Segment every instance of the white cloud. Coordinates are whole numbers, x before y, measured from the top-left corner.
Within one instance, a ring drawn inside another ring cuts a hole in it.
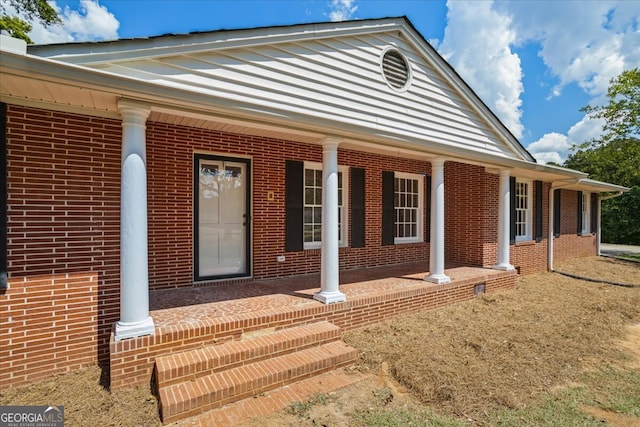
[[[509,14],[495,10],[492,2],[480,1],[467,2],[457,1],[448,1],[447,25],[443,40],[438,49],[441,53],[487,105],[491,108],[517,138],[521,138],[524,130],[520,120],[522,113],[520,96],[523,92],[522,71],[519,57],[510,48],[516,41],[516,34]]]
[[[548,133],[544,135],[536,141],[531,143],[527,148],[530,153],[541,163],[546,163],[550,161],[560,164],[564,162],[570,153],[573,146],[578,145],[584,142],[597,137],[602,133],[602,120],[591,119],[586,116],[581,120],[570,128],[566,135],[555,132]]]
[[[352,18],[353,14],[357,11],[358,7],[355,4],[355,0],[332,0],[329,4],[330,9],[329,16],[332,22],[344,21]]]
[[[525,132],[521,120],[522,115],[523,71],[515,47],[530,44],[539,45],[539,55],[547,68],[547,75],[557,80],[550,87],[547,99],[563,95],[564,88],[569,84],[575,83],[591,97],[590,105],[603,105],[606,101],[605,94],[610,81],[624,70],[640,66],[640,12],[637,2],[625,1],[603,1],[587,3],[550,1],[466,2],[448,0],[448,21],[443,41],[437,45],[439,51],[506,125],[516,137],[521,138]],[[539,160],[561,162],[568,156],[570,146],[600,136],[602,123],[584,117],[563,135],[559,129],[542,137],[527,147]]]
[[[91,41],[109,39],[116,39],[118,35],[119,22],[115,17],[105,6],[101,6],[97,0],[80,0],[79,9],[75,10],[68,7],[62,9],[53,1],[48,2],[56,10],[62,20],[62,24],[45,27],[39,22],[30,22],[33,28],[29,35],[36,44],[42,44],[81,41]],[[9,13],[13,12],[13,8],[7,7]],[[7,6],[7,2],[3,0],[3,4]]]
[[[553,88],[552,96],[558,96],[563,88],[570,83],[575,82],[588,94],[597,97],[606,91],[609,81],[624,70],[635,66],[640,58],[638,44],[640,37],[637,26],[640,14],[637,3],[625,1],[602,1],[589,3],[548,1],[544,2],[513,2],[500,2],[496,7],[511,15],[521,41],[534,41],[540,44],[539,54],[551,73],[559,78],[559,84]]]

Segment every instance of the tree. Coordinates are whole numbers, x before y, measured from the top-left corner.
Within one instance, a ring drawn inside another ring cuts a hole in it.
[[[640,245],[640,138],[640,69],[636,68],[622,73],[611,81],[607,92],[608,104],[603,106],[587,106],[582,109],[591,117],[605,119],[604,134],[600,138],[586,142],[574,148],[574,152],[569,156],[564,165],[587,173],[594,179],[630,187],[630,191],[619,197],[605,201],[602,205],[602,239],[607,242]]]
[[[608,105],[604,106],[592,106],[588,105],[581,109],[593,118],[601,118],[605,120],[604,133],[601,139],[594,141],[597,143],[607,143],[615,139],[624,139],[634,136],[636,137],[640,136],[640,68],[635,68],[630,70],[624,71],[618,76],[611,80],[607,91]]]
[[[38,21],[45,26],[55,25],[62,22],[56,10],[50,6],[46,0],[8,0],[8,4],[19,14],[21,14],[31,21]],[[13,37],[19,38],[24,40],[28,43],[34,43],[28,35],[33,26],[26,21],[16,16],[9,16],[6,9],[6,3],[1,1],[0,8],[2,14],[0,17],[0,30],[5,30]]]
[[[602,239],[607,242],[640,245],[640,140],[633,138],[613,140],[607,144],[591,145],[578,150],[571,154],[565,162],[565,166],[588,173],[594,179],[630,187],[630,191],[619,197],[604,201],[602,205]]]

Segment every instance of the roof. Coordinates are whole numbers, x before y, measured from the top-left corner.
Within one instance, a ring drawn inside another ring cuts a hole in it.
[[[318,141],[326,134],[343,138],[342,147],[427,159],[439,156],[494,168],[511,168],[520,174],[552,180],[587,178],[585,174],[567,169],[540,165],[455,71],[420,34],[406,17],[192,33],[110,41],[29,46],[28,53],[4,52],[0,68],[4,78],[0,82],[0,98],[118,118],[118,102],[123,99],[144,104],[151,109],[150,119],[241,132],[250,132],[308,142]],[[382,70],[382,57],[390,48],[403,55],[410,67],[411,86],[404,90],[396,90],[386,83]]]

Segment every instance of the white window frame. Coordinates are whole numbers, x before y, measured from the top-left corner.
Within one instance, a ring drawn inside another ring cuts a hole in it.
[[[532,213],[533,209],[532,200],[533,185],[532,180],[516,179],[515,198],[515,204],[516,216],[515,220],[516,226],[516,242],[521,241],[529,241],[533,239],[532,234]],[[526,193],[523,197],[519,191],[523,184],[526,186]],[[524,225],[524,232],[519,233],[518,226],[520,224]],[[524,222],[518,221],[520,218],[519,212],[523,212]]]
[[[394,244],[413,243],[417,243],[424,242],[424,210],[425,206],[424,197],[424,183],[425,177],[424,175],[400,172],[394,172]],[[397,219],[399,214],[398,210],[404,207],[396,205],[397,196],[395,186],[396,179],[403,179],[418,180],[418,202],[416,222],[416,236],[406,237],[397,237],[398,225]]]
[[[348,244],[348,195],[349,167],[338,165],[338,171],[342,176],[342,190],[338,192],[342,196],[339,202],[339,245],[341,247],[346,247]],[[322,163],[312,162],[304,162],[303,183],[303,228],[307,224],[304,217],[306,208],[310,206],[307,204],[306,189],[307,189],[305,180],[307,170],[313,170],[318,171],[322,174],[323,168]],[[304,250],[318,249],[321,248],[321,241],[317,241],[309,242],[305,241],[305,233],[303,230],[303,246]],[[320,203],[314,203],[312,206],[322,209],[322,204],[320,200]]]
[[[591,192],[581,192],[582,196],[582,213],[581,211],[582,219],[582,227],[581,234],[584,235],[591,234]]]

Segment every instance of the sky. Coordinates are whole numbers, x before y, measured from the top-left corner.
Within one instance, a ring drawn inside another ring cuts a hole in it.
[[[48,43],[104,40],[205,31],[344,20],[407,16],[419,32],[428,40],[539,162],[562,163],[570,153],[572,146],[601,135],[602,122],[587,117],[579,110],[586,105],[603,105],[607,104],[606,91],[610,80],[625,70],[640,67],[640,0],[605,1],[549,0],[524,0],[508,1],[478,0],[381,1],[373,0],[237,0],[233,1],[213,0],[49,0],[64,21],[61,26],[45,28],[35,22],[30,36],[37,43]],[[6,7],[9,0],[0,0]]]

